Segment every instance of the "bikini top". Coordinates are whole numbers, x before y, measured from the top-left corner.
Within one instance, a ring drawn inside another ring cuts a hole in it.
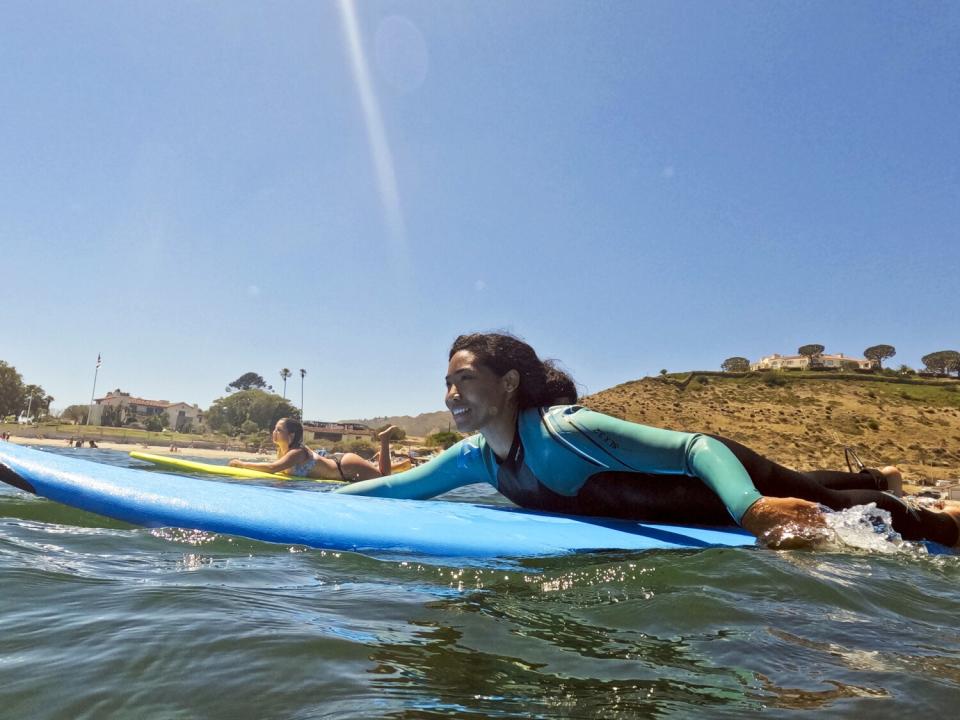
[[[302,448],[309,453],[309,458],[305,461],[291,467],[288,471],[291,476],[300,477],[309,477],[311,471],[316,464],[317,460],[316,454],[309,448],[305,446]]]

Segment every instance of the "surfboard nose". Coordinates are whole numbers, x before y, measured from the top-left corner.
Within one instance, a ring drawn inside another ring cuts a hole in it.
[[[0,480],[8,484],[30,493],[36,495],[37,493],[34,487],[6,464],[0,462]]]

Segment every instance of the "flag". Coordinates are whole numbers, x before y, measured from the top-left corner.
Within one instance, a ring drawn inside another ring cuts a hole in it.
[[[101,355],[99,352],[96,364],[96,368],[98,369],[101,365]]]

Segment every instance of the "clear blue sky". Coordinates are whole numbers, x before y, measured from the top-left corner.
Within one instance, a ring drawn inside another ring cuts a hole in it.
[[[103,354],[96,395],[117,387],[143,397],[209,405],[234,378],[251,369],[279,388],[281,367],[295,371],[287,392],[299,404],[302,367],[307,418],[329,420],[441,409],[447,347],[461,331],[506,329],[525,337],[545,356],[559,358],[588,392],[661,370],[716,369],[727,356],[791,353],[807,342],[852,355],[877,342],[896,345],[895,366],[940,349],[960,349],[960,4],[955,2],[473,1],[262,2],[6,1],[0,32],[0,357],[56,397],[55,408],[89,401],[97,353]]]

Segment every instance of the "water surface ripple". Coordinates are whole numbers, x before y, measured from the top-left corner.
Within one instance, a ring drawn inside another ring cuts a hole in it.
[[[832,717],[885,717],[951,711],[960,693],[960,557],[913,554],[771,552],[757,549],[592,554],[483,564],[309,550],[187,530],[138,528],[40,500],[3,485],[0,491],[0,716],[34,718],[523,718],[771,717],[797,717],[813,711]],[[93,459],[126,465],[126,455],[101,450],[88,453]]]

